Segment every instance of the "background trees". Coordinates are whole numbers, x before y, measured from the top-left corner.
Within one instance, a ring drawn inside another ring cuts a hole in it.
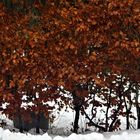
[[[28,1],[24,0],[20,1],[16,0],[4,0],[0,2],[0,47],[1,45],[0,52],[1,56],[0,61],[0,87],[1,93],[0,97],[1,103],[7,103],[7,108],[3,111],[12,117],[14,116],[14,112],[18,110],[19,118],[20,118],[23,111],[25,115],[26,110],[21,107],[23,101],[23,97],[25,94],[27,98],[26,102],[32,101],[34,105],[33,107],[28,107],[29,110],[34,110],[38,115],[41,111],[46,113],[49,109],[53,109],[52,107],[44,105],[43,103],[54,100],[56,103],[58,98],[62,98],[65,104],[68,100],[62,93],[67,94],[66,92],[62,92],[61,87],[72,95],[74,109],[76,113],[73,131],[77,133],[78,127],[78,117],[81,110],[86,115],[84,108],[93,103],[93,109],[102,106],[106,106],[105,117],[105,121],[100,125],[94,123],[89,117],[89,121],[95,126],[105,131],[111,131],[117,128],[120,124],[119,115],[124,114],[123,110],[125,106],[127,119],[129,120],[131,106],[133,104],[131,95],[132,91],[139,89],[137,88],[132,89],[133,82],[139,84],[140,78],[140,33],[139,12],[140,2],[136,0],[128,0],[124,1],[116,0],[98,0],[84,1],[76,0],[72,1],[66,0],[55,1],[51,0],[30,0]],[[135,102],[138,110],[138,92],[137,92]],[[96,101],[95,99],[95,95],[102,100],[104,102]],[[95,109],[92,117],[96,117],[96,109]],[[88,102],[88,98],[93,101]],[[109,110],[113,113],[109,115]],[[128,122],[127,128],[129,128],[129,121]],[[109,118],[112,122],[109,124]]]

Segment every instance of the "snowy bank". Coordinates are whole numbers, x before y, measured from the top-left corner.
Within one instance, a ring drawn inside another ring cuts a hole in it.
[[[29,134],[15,133],[11,132],[8,130],[3,130],[1,127],[0,129],[0,140],[20,140],[18,139],[23,140],[140,140],[140,130],[134,131],[135,130],[129,131],[118,132],[108,133],[104,133],[102,134],[93,132],[93,133],[84,135],[78,134],[80,135],[72,134],[70,136],[66,137],[56,136],[53,138],[46,133],[42,135],[33,135]]]

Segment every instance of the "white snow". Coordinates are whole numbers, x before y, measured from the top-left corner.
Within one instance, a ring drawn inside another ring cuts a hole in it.
[[[9,130],[5,130],[1,128],[0,129],[0,140],[20,140],[18,139],[23,140],[140,140],[140,130],[135,131],[133,130],[118,132],[106,133],[100,134],[102,133],[97,133],[93,132],[90,134],[83,135],[79,134],[78,135],[76,134],[71,134],[71,135],[67,137],[57,136],[53,137],[53,138],[46,133],[42,135],[33,135],[26,133],[28,134],[16,133],[10,132]]]
[[[0,114],[0,124],[3,120],[5,122],[7,126],[13,127],[13,121],[7,118],[5,114],[1,114],[1,111]]]
[[[71,134],[72,122],[74,121],[75,111],[74,113],[72,109],[68,108],[66,112],[64,107],[59,113],[56,108],[56,111],[53,111],[53,115],[57,116],[52,124],[50,122],[50,128],[48,131],[48,133],[45,133],[41,135],[33,135],[36,133],[29,133],[23,134],[19,132],[14,128],[16,132],[12,132],[9,130],[13,130],[13,126],[12,121],[8,119],[4,114],[3,116],[0,112],[0,120],[5,120],[8,126],[3,129],[0,126],[0,140],[43,140],[140,140],[140,130],[136,130],[122,131],[115,132],[109,133],[110,132],[104,133],[99,133],[93,132],[97,130],[93,127],[93,129],[91,128],[89,129],[93,131],[91,132],[93,133],[85,132],[89,134]],[[87,121],[85,117],[81,115],[80,114],[79,127],[79,133],[82,133],[82,129],[84,129]],[[124,129],[125,129],[125,118],[123,117],[121,117],[121,121],[122,123],[121,128]],[[104,114],[100,112],[97,114],[97,118],[99,118],[101,119]],[[131,119],[134,121],[132,122],[131,122],[136,129],[136,120]],[[90,109],[86,111],[90,114]],[[135,110],[132,112],[136,113],[135,108],[132,108]],[[97,121],[95,120],[94,120],[95,122]]]

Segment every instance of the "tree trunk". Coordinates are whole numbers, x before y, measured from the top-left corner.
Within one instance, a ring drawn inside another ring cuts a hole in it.
[[[137,118],[137,128],[140,129],[140,111],[139,100],[138,102],[139,98],[139,90],[140,88],[137,82],[136,85],[136,95],[135,100],[136,104]]]
[[[107,107],[105,116],[106,120],[105,128],[107,132],[108,130],[109,125],[108,120],[108,116],[109,110],[111,103],[111,97],[112,89],[110,87],[109,97],[108,95],[107,103]]]
[[[75,118],[74,122],[73,131],[75,133],[79,132],[78,131],[79,126],[78,125],[80,112],[81,106],[75,106],[74,111],[75,109]]]
[[[20,113],[18,118],[19,120],[19,130],[22,134],[23,132],[23,123],[22,118]]]
[[[128,131],[130,126],[129,117],[129,111],[130,113],[129,109],[126,113],[127,113],[126,116],[126,128]]]
[[[140,129],[140,107],[137,106],[137,116],[138,122],[137,120],[138,125],[137,128]]]
[[[108,125],[109,127],[108,122],[108,118],[109,106],[107,106],[107,110],[105,116],[106,120],[105,125],[106,132],[108,129]]]
[[[77,95],[75,89],[72,94],[73,96],[73,102],[75,113],[75,118],[74,122],[73,131],[75,133],[79,132],[78,131],[79,126],[78,125],[80,112],[83,102],[82,98],[78,96]]]
[[[39,134],[40,134],[40,113],[38,113],[36,119],[36,133]]]

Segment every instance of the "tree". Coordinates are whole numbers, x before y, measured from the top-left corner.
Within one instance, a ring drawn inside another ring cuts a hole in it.
[[[28,93],[27,82],[33,89],[35,86],[35,90],[29,96],[32,98],[37,91],[40,95],[40,98],[35,100],[38,104],[42,104],[42,100],[49,101],[46,99],[50,96],[49,92],[45,99],[42,98],[42,94],[46,94],[41,90],[45,85],[57,88],[61,86],[72,93],[75,110],[79,115],[79,110],[81,110],[81,105],[79,106],[87,94],[81,99],[81,94],[85,92],[75,86],[95,81],[101,84],[102,82],[98,80],[97,75],[101,72],[106,73],[110,72],[119,75],[123,75],[139,82],[140,80],[139,76],[140,70],[139,64],[140,62],[139,57],[140,49],[140,37],[139,10],[140,2],[137,0],[128,0],[124,1],[116,0],[93,0],[89,1],[77,0],[72,1],[66,0],[61,1],[51,0],[46,1],[30,0],[28,1],[24,0],[20,1],[16,0],[5,0],[0,3],[0,35],[1,45],[0,52],[1,56],[0,61],[1,69],[0,78],[0,87],[2,92],[1,99],[3,102],[3,98],[8,99],[9,106],[13,109],[13,100],[15,101],[15,104],[19,104],[19,109],[22,102],[21,98],[26,93]],[[13,87],[18,95],[18,100],[14,100],[16,96],[12,94]],[[77,133],[78,125],[77,127],[78,117],[77,118],[75,129]],[[53,93],[59,97],[59,95],[60,94]],[[41,108],[38,105],[37,109]],[[8,89],[6,85],[6,84],[8,84]]]
[[[134,104],[136,108],[137,116],[137,128],[140,129],[140,112],[139,99],[139,83],[135,82],[134,81],[133,87],[133,91],[135,94],[135,99]]]

